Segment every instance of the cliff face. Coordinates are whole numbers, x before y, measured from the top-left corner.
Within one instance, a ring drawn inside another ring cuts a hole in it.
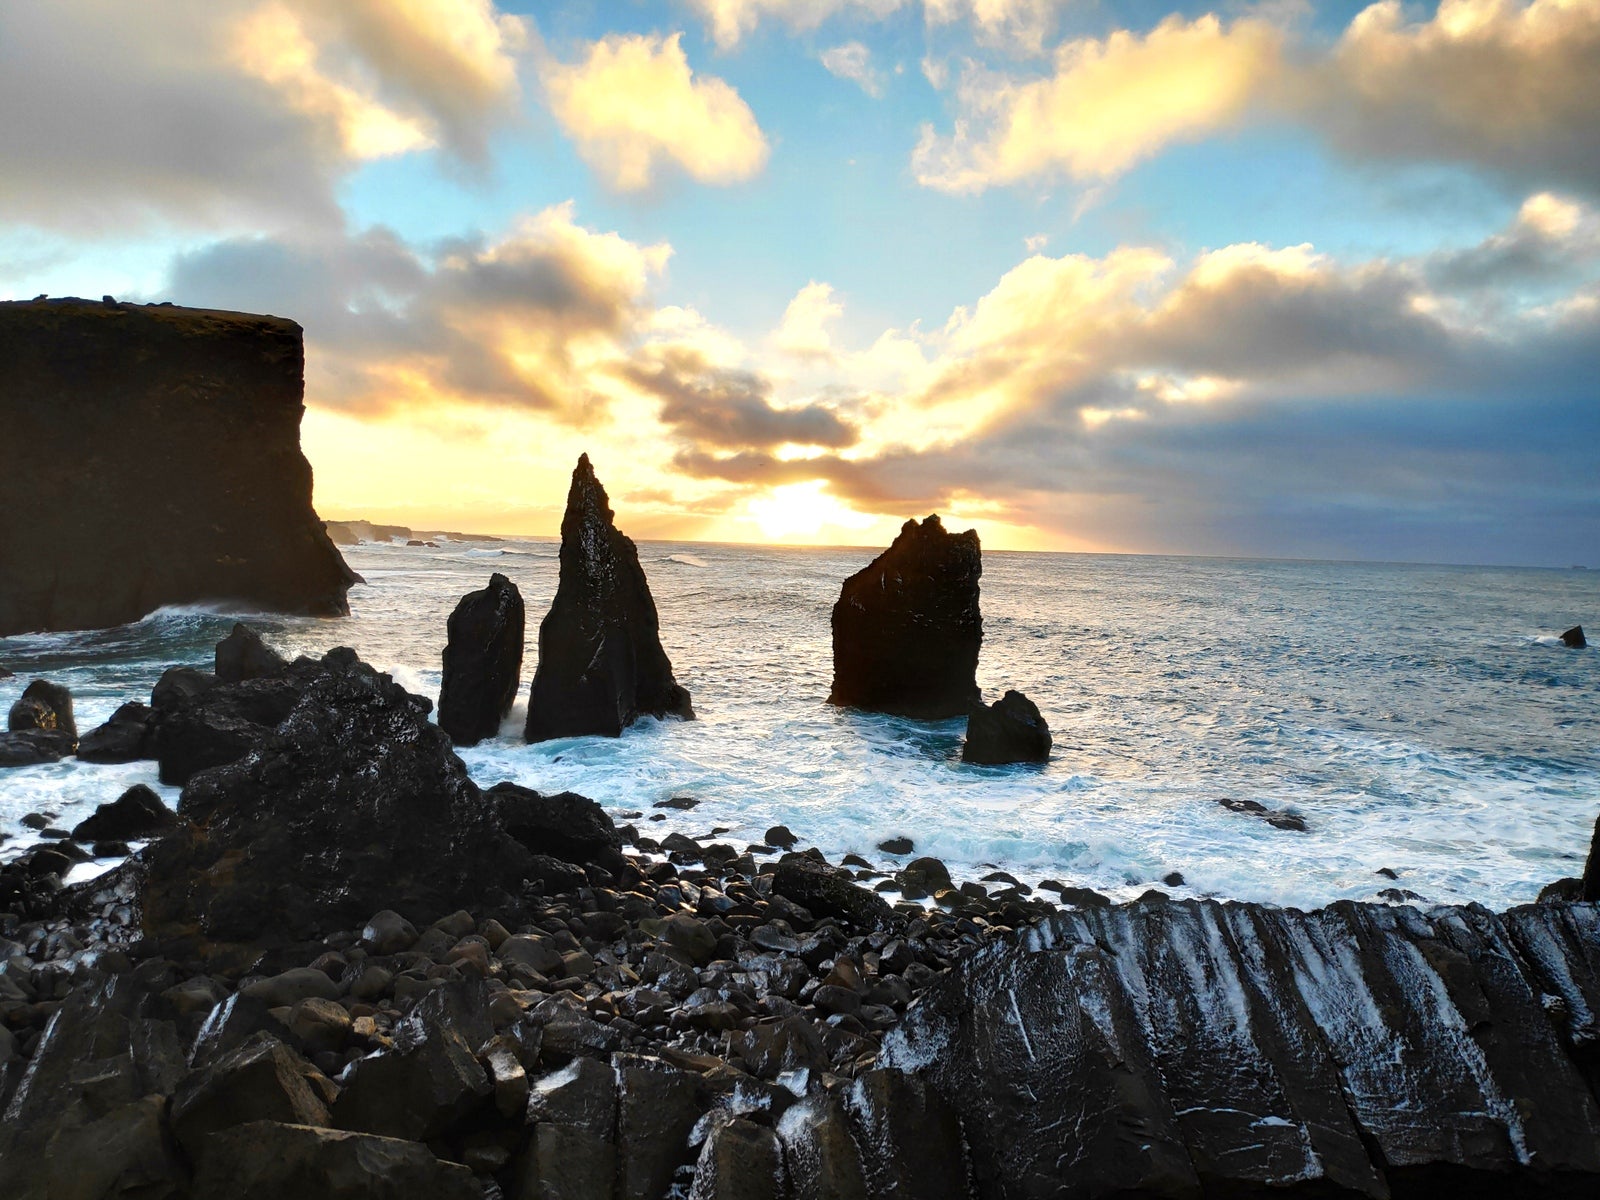
[[[135,620],[163,605],[233,599],[280,611],[347,615],[346,591],[355,578],[327,536],[311,505],[312,473],[298,446],[304,376],[301,327],[280,318],[172,307],[55,300],[0,304],[0,591],[0,634],[102,627]]]

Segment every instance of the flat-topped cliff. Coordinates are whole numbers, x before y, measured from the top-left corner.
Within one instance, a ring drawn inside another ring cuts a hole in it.
[[[286,318],[172,307],[65,299],[0,303],[0,586],[0,636],[32,631],[95,628],[136,620],[162,605],[231,600],[276,610],[323,615],[345,615],[347,589],[355,579],[311,508],[312,471],[298,443],[303,393],[302,330]]]

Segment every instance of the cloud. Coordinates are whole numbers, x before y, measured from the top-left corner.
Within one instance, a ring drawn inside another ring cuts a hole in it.
[[[0,22],[0,220],[77,234],[112,233],[159,221],[214,228],[302,228],[337,224],[336,185],[360,160],[434,147],[478,162],[487,132],[515,116],[517,89],[514,60],[523,32],[520,20],[498,14],[486,0],[340,1],[217,0],[199,5],[182,0],[12,0]]]
[[[870,49],[859,41],[851,41],[824,51],[820,56],[820,60],[825,69],[836,77],[854,82],[868,95],[874,98],[881,98],[884,93],[884,81],[882,75],[873,67]]]
[[[1314,96],[1334,99],[1336,104],[1316,104],[1314,119],[1338,148],[1355,156],[1469,162],[1522,179],[1529,176],[1594,192],[1600,185],[1600,43],[1600,5],[1580,0],[1442,0],[1431,20],[1408,24],[1397,0],[1385,0],[1364,10],[1351,22],[1328,61],[1312,72],[1307,86]]]
[[[1279,63],[1283,33],[1266,22],[1247,18],[1225,26],[1214,14],[1187,21],[1173,14],[1144,36],[1121,30],[1104,39],[1080,38],[1057,47],[1050,77],[1019,80],[969,64],[957,89],[959,114],[952,132],[943,136],[925,124],[911,162],[919,183],[952,193],[973,193],[994,186],[1058,174],[1090,182],[1116,176],[1175,141],[1198,139],[1241,120]]]
[[[1022,54],[1037,54],[1042,52],[1045,42],[1055,30],[1058,12],[1066,6],[1066,0],[924,0],[926,22],[932,28],[965,20],[970,22],[975,40],[981,45],[996,47]]]
[[[956,194],[1061,176],[1084,184],[1115,177],[1173,144],[1205,138],[1252,121],[1290,122],[1312,131],[1346,157],[1364,160],[1461,163],[1524,185],[1531,181],[1600,195],[1600,20],[1600,7],[1586,0],[1442,0],[1430,20],[1408,23],[1397,0],[1382,0],[1359,13],[1330,48],[1291,34],[1294,13],[1261,8],[1226,25],[1210,14],[1188,21],[1174,13],[1145,34],[1121,29],[1102,39],[1075,39],[1055,48],[1049,75],[1019,75],[968,64],[957,90],[954,124],[946,134],[924,125],[911,162],[920,183]],[[930,19],[966,8],[951,0],[929,7]]]
[[[798,358],[832,361],[836,358],[828,327],[842,315],[843,307],[835,300],[832,286],[812,280],[797,293],[787,306],[773,340],[779,351]]]
[[[1600,258],[1600,214],[1575,199],[1542,192],[1526,199],[1510,229],[1466,250],[1440,252],[1428,262],[1429,277],[1441,288],[1451,290],[1495,288],[1511,285],[1535,285],[1570,280]]]
[[[839,448],[854,444],[858,436],[855,428],[830,409],[815,404],[779,409],[771,403],[772,384],[757,372],[713,365],[694,349],[678,346],[657,347],[619,369],[626,379],[663,400],[659,419],[699,447],[772,449],[786,444]]]
[[[681,47],[681,34],[665,38],[643,35],[611,35],[589,46],[585,59],[572,65],[549,59],[540,71],[552,111],[581,154],[613,189],[633,192],[649,188],[664,164],[671,164],[699,182],[720,185],[739,183],[761,172],[770,150],[751,110],[732,87],[718,77],[695,76]]]
[[[570,203],[524,218],[498,240],[461,240],[420,252],[386,230],[317,239],[256,238],[225,241],[176,259],[165,294],[183,304],[277,312],[298,319],[308,332],[308,400],[320,406],[367,412],[448,402],[543,410],[565,421],[584,421],[607,402],[594,383],[601,366],[624,354],[649,311],[647,289],[664,268],[671,249],[663,245],[642,246],[576,225]]]
[[[699,13],[707,25],[718,48],[724,50],[732,49],[765,19],[776,19],[797,32],[815,29],[831,17],[846,13],[879,19],[899,9],[907,0],[689,0],[690,7]]]

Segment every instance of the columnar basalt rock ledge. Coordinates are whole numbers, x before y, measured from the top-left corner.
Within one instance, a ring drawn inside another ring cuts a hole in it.
[[[845,581],[832,612],[834,675],[828,703],[923,719],[940,719],[964,715],[981,697],[974,677],[983,635],[978,591],[982,553],[975,530],[953,535],[945,530],[936,514],[919,523],[908,519],[892,545],[865,568]]]
[[[0,634],[94,628],[134,621],[164,605],[231,600],[280,611],[330,616],[347,614],[346,590],[356,581],[311,508],[312,470],[300,450],[304,353],[300,326],[281,318],[175,307],[64,300],[0,303],[0,557]]]
[[[640,716],[694,718],[689,693],[674,680],[670,661],[660,643],[658,614],[633,542],[616,528],[606,494],[585,453],[574,469],[562,526],[559,585],[554,601],[539,630],[539,658],[531,688],[525,734],[529,742],[584,735],[617,736]]]

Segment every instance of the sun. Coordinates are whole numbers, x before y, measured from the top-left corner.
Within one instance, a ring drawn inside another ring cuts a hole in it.
[[[855,531],[872,526],[875,518],[855,511],[825,491],[826,481],[817,480],[777,487],[765,494],[746,501],[747,519],[755,524],[765,538],[773,541],[814,540],[826,530]]]

